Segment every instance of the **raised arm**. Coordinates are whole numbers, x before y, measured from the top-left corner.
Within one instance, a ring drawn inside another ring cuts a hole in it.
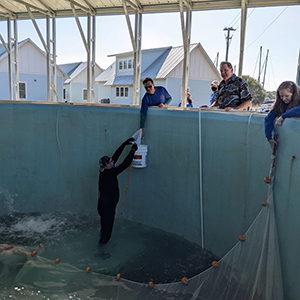
[[[130,144],[130,142],[134,141],[134,137],[133,139],[132,137],[128,139],[119,146],[119,147],[115,152],[112,157],[112,161],[113,160],[115,164],[122,153],[125,147],[125,146]]]

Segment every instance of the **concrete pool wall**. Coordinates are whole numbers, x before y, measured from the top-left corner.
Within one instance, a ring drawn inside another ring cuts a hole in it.
[[[96,214],[98,187],[99,158],[104,155],[112,155],[116,148],[139,128],[139,108],[91,105],[48,104],[7,102],[1,101],[0,106],[0,214],[63,211],[71,211]],[[224,255],[236,242],[239,235],[245,232],[261,208],[261,202],[267,199],[267,186],[262,179],[269,174],[271,159],[271,149],[264,136],[263,115],[241,112],[229,113],[213,110],[204,110],[201,114],[201,153],[204,214],[204,235],[205,247],[219,256]],[[148,145],[148,167],[141,169],[132,168],[123,214],[120,214],[128,173],[128,169],[119,176],[120,196],[117,216],[139,222],[177,234],[201,245],[199,143],[199,114],[198,110],[163,109],[153,108],[149,110],[144,142]],[[299,166],[300,144],[300,121],[290,118],[278,131],[280,144],[276,162],[275,201],[285,295],[285,300],[299,299],[298,284],[300,278],[300,264],[297,258],[300,245],[300,200],[300,170]]]

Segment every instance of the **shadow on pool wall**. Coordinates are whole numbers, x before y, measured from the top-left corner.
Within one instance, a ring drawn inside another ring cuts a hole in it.
[[[139,127],[139,108],[123,107],[16,103],[0,102],[0,142],[1,146],[0,161],[1,168],[0,179],[0,214],[36,212],[70,211],[96,214],[98,173],[98,159],[104,155],[112,155],[119,144],[134,133]],[[271,161],[271,153],[269,145],[264,137],[263,116],[246,113],[228,113],[204,110],[201,116],[203,198],[204,208],[204,233],[205,247],[219,256],[223,255],[236,243],[239,235],[245,232],[261,208],[261,202],[267,199],[267,186],[262,179],[268,175]],[[120,194],[117,217],[133,220],[177,234],[193,242],[201,243],[199,163],[199,114],[197,110],[183,111],[176,109],[158,109],[154,108],[149,110],[146,126],[145,142],[148,146],[148,167],[141,169],[132,168],[123,214],[120,214],[128,173],[128,169],[119,176]],[[296,299],[299,295],[297,285],[300,279],[300,263],[295,258],[300,247],[300,217],[299,185],[300,171],[299,165],[300,141],[298,135],[300,128],[300,121],[291,118],[278,130],[280,146],[277,154],[275,186],[275,202],[285,295],[285,299]],[[120,164],[125,155],[120,158]]]

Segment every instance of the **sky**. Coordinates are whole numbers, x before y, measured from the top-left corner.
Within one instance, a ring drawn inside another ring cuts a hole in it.
[[[295,6],[283,6],[263,8],[248,8],[246,30],[243,75],[248,75],[257,79],[259,71],[259,51],[262,46],[262,65],[266,60],[267,50],[269,50],[264,88],[269,91],[276,90],[281,82],[287,80],[296,81],[300,42],[300,5]],[[226,51],[226,40],[224,36],[228,33],[222,29],[232,27],[237,30],[231,32],[232,37],[229,48],[229,60],[238,71],[240,40],[240,9],[204,11],[193,12],[192,17],[191,43],[200,43],[210,57],[212,61],[216,61],[217,53],[219,53],[219,63],[225,59]],[[112,54],[133,51],[125,16],[120,16],[97,16],[96,27],[96,62],[102,68],[106,68],[115,61],[115,57],[107,57]],[[183,44],[182,39],[180,13],[162,13],[160,14],[144,14],[142,22],[142,49],[156,48],[170,46],[179,46]],[[57,18],[57,63],[61,64],[75,62],[86,61],[87,57],[83,42],[74,18]],[[31,20],[19,20],[18,25],[18,40],[31,39],[44,51],[43,47]],[[7,42],[7,21],[0,21],[0,33]],[[44,37],[46,40],[45,19],[36,20]],[[83,29],[86,34],[86,17],[79,18]],[[131,16],[132,24],[134,29],[133,15]],[[263,79],[263,69],[261,75]]]

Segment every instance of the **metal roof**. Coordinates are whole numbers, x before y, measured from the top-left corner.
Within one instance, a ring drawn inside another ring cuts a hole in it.
[[[166,78],[172,70],[182,62],[184,58],[184,51],[183,46],[172,47],[170,46],[163,48],[165,50],[157,59],[153,61],[149,67],[142,72],[141,77],[142,78],[150,77],[154,79]],[[105,85],[133,85],[133,75],[128,75],[116,76],[116,63],[114,62],[111,66],[106,69],[103,73],[99,75],[96,79],[97,82],[105,82],[104,86]],[[215,72],[217,78],[220,78],[218,71],[215,67],[213,63],[203,48],[200,43],[195,43],[190,45],[190,52],[191,52],[198,48],[208,63]],[[149,51],[153,51],[156,49],[146,49],[142,50],[142,54]],[[122,56],[123,54],[122,52],[116,56]],[[157,51],[161,50],[162,48],[156,48]],[[126,52],[127,55],[132,52]]]
[[[29,19],[28,7],[33,14],[35,18],[43,18],[47,15],[53,17],[68,17],[73,16],[71,5],[75,6],[77,14],[82,16],[88,13],[92,15],[111,15],[124,14],[124,9],[122,4],[122,0],[0,0],[0,20],[6,20],[7,17],[22,19]],[[126,0],[129,14],[138,11],[144,13],[151,13],[174,12],[179,11],[179,0]],[[193,11],[240,8],[241,6],[242,0],[184,0],[184,5],[189,5]],[[247,6],[250,7],[258,7],[296,5],[300,5],[300,0],[246,0]]]

